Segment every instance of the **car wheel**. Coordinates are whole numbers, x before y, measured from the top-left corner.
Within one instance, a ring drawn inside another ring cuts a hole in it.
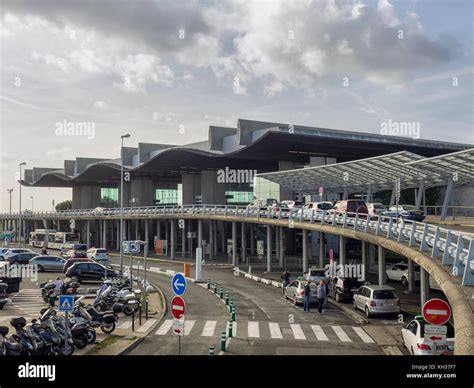
[[[336,293],[335,297],[335,301],[338,303],[342,302],[341,301],[339,294],[340,293]]]
[[[295,293],[293,300],[293,303],[296,307],[298,304],[297,297]]]
[[[371,314],[368,308],[369,307],[365,307],[365,314],[367,318],[370,318],[371,316]]]
[[[406,277],[404,275],[401,280],[402,284],[402,285],[406,286],[408,283],[408,281]]]
[[[354,299],[353,304],[354,310],[357,310],[358,309],[356,301]]]
[[[37,267],[39,272],[44,272],[44,267],[42,265],[38,265],[38,267]]]

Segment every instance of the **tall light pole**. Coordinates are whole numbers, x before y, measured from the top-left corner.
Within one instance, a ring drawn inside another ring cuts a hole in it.
[[[21,186],[22,172],[22,166],[26,165],[26,162],[21,162],[19,165],[20,169],[19,184],[19,225],[18,232],[19,240],[18,242],[20,247],[21,247],[22,230],[22,218],[21,199],[21,192],[22,184]]]
[[[123,170],[124,164],[123,145],[124,139],[129,138],[132,136],[128,133],[121,136],[121,175],[120,198],[120,242],[119,240],[120,246],[120,270],[123,274],[123,186],[124,174]]]
[[[32,203],[32,209],[31,209],[33,213],[34,211],[34,196],[30,196]]]
[[[9,211],[11,217],[12,207],[12,193],[14,190],[12,187],[11,189],[7,189],[7,191],[9,194]]]

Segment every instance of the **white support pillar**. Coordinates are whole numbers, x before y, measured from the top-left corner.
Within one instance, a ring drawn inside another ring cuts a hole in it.
[[[453,180],[451,176],[448,181],[444,198],[442,210],[441,215],[441,220],[445,220],[445,219],[447,215],[448,208],[450,201],[452,192],[453,184]]]
[[[324,263],[326,256],[326,250],[325,237],[325,233],[321,232],[319,232],[319,267],[322,268],[324,267]]]
[[[396,197],[396,189],[395,187],[393,188],[392,189],[390,201],[389,207],[393,206],[395,205]]]
[[[86,223],[86,242],[87,248],[90,248],[90,220],[87,220]],[[120,239],[119,242],[120,244]]]
[[[367,190],[366,201],[366,202],[371,203],[372,201],[372,187],[373,186],[369,185]]]
[[[381,286],[385,284],[385,278],[386,274],[385,265],[385,249],[381,246],[379,244],[378,249],[378,284]]]
[[[420,299],[421,307],[424,305],[429,298],[429,276],[428,272],[421,267],[420,268]]]
[[[267,225],[267,268],[267,272],[271,272],[272,270],[272,236],[271,225]]]
[[[104,219],[103,222],[103,236],[102,247],[106,249],[107,249],[107,220]]]
[[[368,243],[364,241],[362,241],[361,244],[362,264],[362,272],[363,280],[365,281],[367,280],[368,262]]]
[[[413,293],[415,288],[415,276],[414,263],[413,261],[409,259],[408,262],[408,293]]]
[[[159,218],[157,221],[156,229],[156,233],[157,239],[161,240],[161,221]]]
[[[214,255],[214,244],[215,246],[213,227],[213,220],[212,220],[210,221],[209,222],[209,259],[212,260]]]
[[[175,235],[176,224],[174,219],[173,219],[171,220],[170,221],[170,230],[171,228],[170,235],[171,239],[170,250],[170,257],[171,259],[175,259],[175,239],[176,233]]]
[[[187,242],[186,235],[186,222],[184,219],[182,224],[183,228],[181,230],[181,242],[182,246],[181,253],[182,258],[185,258],[186,256],[186,240]]]
[[[198,238],[197,246],[198,248],[202,248],[203,232],[203,230],[202,219],[199,219],[198,222],[198,233],[197,240]],[[204,258],[204,255],[203,256]]]
[[[302,255],[303,253],[302,261],[303,273],[307,273],[308,271],[308,234],[307,230],[303,229],[302,232]]]
[[[241,225],[241,263],[246,263],[247,256],[246,237],[246,223],[242,222]]]
[[[424,181],[421,181],[418,190],[416,198],[416,204],[415,202],[416,209],[420,210],[422,200],[424,195],[425,188]]]
[[[234,220],[232,223],[232,264],[234,267],[237,266],[237,224]]]

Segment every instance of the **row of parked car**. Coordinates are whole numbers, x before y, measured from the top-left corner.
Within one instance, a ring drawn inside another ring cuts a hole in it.
[[[99,281],[107,275],[107,277],[115,277],[117,274],[110,265],[106,249],[100,248],[91,248],[84,252],[80,250],[69,250],[62,255],[48,254],[40,254],[27,248],[0,248],[0,261],[4,261],[12,265],[16,264],[21,265],[35,265],[39,272],[48,271],[57,272],[61,272],[75,281],[79,282],[86,280]]]
[[[412,205],[401,205],[388,207],[381,203],[367,203],[363,200],[357,199],[340,200],[333,203],[328,201],[303,203],[298,201],[290,200],[284,200],[280,202],[275,199],[270,198],[263,200],[256,199],[247,206],[251,210],[255,210],[259,209],[264,210],[271,209],[275,217],[281,212],[288,212],[293,209],[298,209],[295,214],[299,216],[303,213],[307,217],[314,211],[321,213],[325,211],[329,214],[334,214],[341,215],[345,213],[351,214],[358,213],[363,215],[376,216],[380,215],[385,217],[398,218],[422,222],[425,217],[423,211],[417,209]]]

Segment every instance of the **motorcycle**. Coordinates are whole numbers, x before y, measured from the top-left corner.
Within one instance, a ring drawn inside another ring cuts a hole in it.
[[[74,282],[70,280],[65,280],[61,287],[60,292],[56,291],[56,284],[50,281],[40,284],[42,297],[45,303],[47,303],[52,307],[54,307],[58,295],[77,295],[77,290],[80,286],[79,282]]]
[[[76,302],[73,314],[76,319],[79,318],[85,319],[93,328],[100,327],[101,331],[106,334],[110,334],[115,330],[116,324],[118,320],[118,313],[122,311],[123,305],[116,303],[112,306],[112,310],[103,312],[97,310],[91,305],[86,305],[81,301],[82,297]]]
[[[1,282],[0,283],[0,310],[2,310],[5,304],[6,304],[11,300],[9,300],[7,292],[6,292],[8,288],[8,284]]]
[[[120,289],[117,289],[112,281],[105,281],[97,293],[93,306],[99,311],[105,312],[113,309],[114,304],[119,303],[123,305],[123,313],[128,316],[134,314],[140,308],[140,297],[141,291],[137,290],[133,293],[131,291],[128,287]]]
[[[20,344],[15,340],[10,338],[10,339],[6,337],[9,332],[9,328],[5,326],[0,326],[0,356],[3,355],[20,355],[22,350],[22,348]]]
[[[26,327],[26,320],[22,317],[17,318],[10,319],[10,324],[16,331],[16,333],[12,334],[11,338],[21,345],[20,355],[33,355],[37,354],[38,349],[39,345],[34,335],[31,331],[31,327]]]

